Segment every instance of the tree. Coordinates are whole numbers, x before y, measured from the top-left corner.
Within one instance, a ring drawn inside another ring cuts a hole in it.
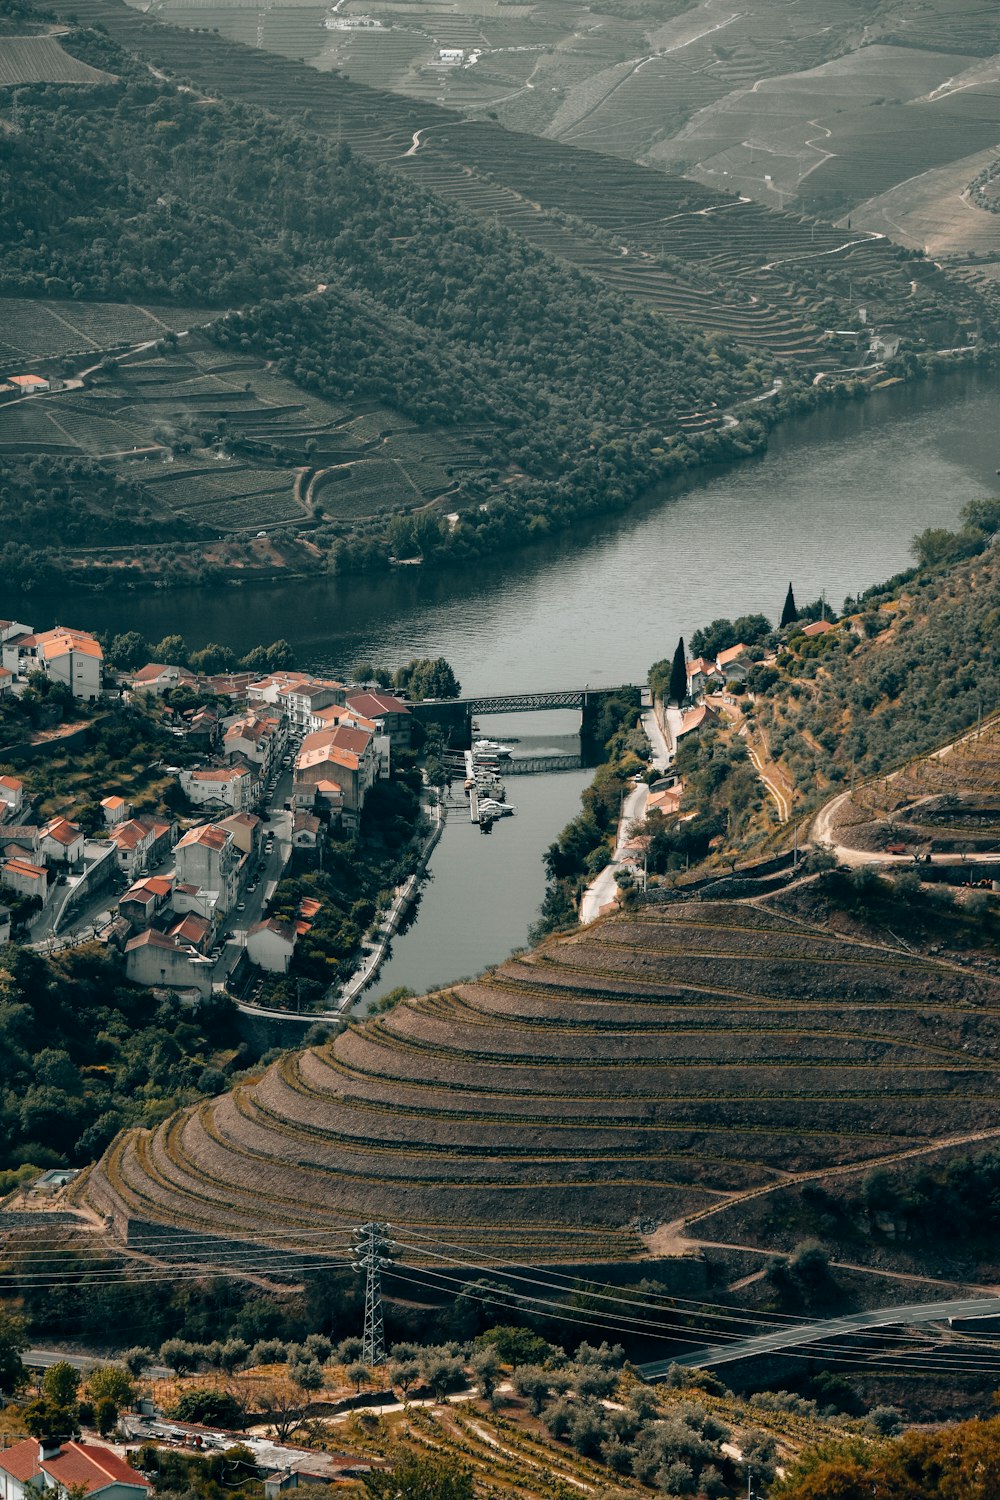
[[[261,1414],[267,1419],[277,1441],[284,1442],[303,1425],[304,1411],[303,1391],[289,1382],[266,1386],[258,1395],[258,1404]]]
[[[118,1410],[133,1403],[135,1395],[135,1387],[133,1379],[127,1368],[117,1365],[110,1365],[93,1370],[88,1376],[86,1388],[88,1398],[95,1407],[102,1400],[110,1400]]]
[[[405,1454],[389,1471],[373,1471],[363,1477],[364,1490],[376,1500],[473,1500],[473,1475],[471,1470],[456,1460],[446,1456]]]
[[[63,1360],[55,1363],[46,1370],[42,1379],[42,1389],[45,1397],[54,1407],[69,1408],[76,1404],[81,1379],[80,1372],[67,1361]]]
[[[150,659],[150,646],[136,630],[114,636],[108,649],[108,659],[113,666],[123,670],[133,669],[146,664]]]
[[[200,650],[192,652],[189,657],[189,665],[192,671],[200,674],[209,675],[232,671],[236,664],[236,657],[232,650],[212,641]]]
[[[103,1397],[94,1404],[94,1424],[99,1434],[103,1437],[108,1437],[114,1430],[118,1421],[119,1413],[119,1407],[114,1401],[107,1397]]]
[[[163,1342],[160,1347],[159,1356],[163,1363],[175,1370],[179,1374],[186,1374],[195,1368],[198,1358],[194,1345],[188,1341],[174,1338]]]
[[[399,690],[406,691],[415,701],[429,698],[446,699],[458,698],[461,690],[460,684],[447,660],[443,656],[435,659],[418,658],[397,669],[393,677],[393,685]]]
[[[230,1428],[241,1426],[243,1414],[239,1402],[229,1393],[209,1387],[193,1386],[180,1393],[171,1413],[174,1418],[208,1425],[218,1425]]]
[[[492,1396],[501,1375],[499,1356],[494,1348],[484,1347],[474,1353],[471,1360],[471,1368],[480,1386],[483,1397],[487,1399]]]
[[[0,1306],[0,1394],[11,1395],[25,1383],[26,1373],[20,1354],[29,1347],[23,1322]]]
[[[30,1436],[34,1437],[41,1442],[49,1442],[70,1436],[78,1427],[77,1406],[59,1406],[45,1396],[25,1406],[21,1414],[24,1425]]]
[[[791,580],[788,587],[779,623],[779,628],[784,628],[798,619],[798,612],[795,600]]]
[[[528,1400],[531,1413],[536,1416],[541,1412],[548,1398],[552,1382],[552,1372],[540,1366],[534,1365],[522,1365],[515,1369],[512,1381],[515,1392]]]
[[[673,658],[669,686],[669,700],[679,705],[686,699],[688,690],[687,685],[686,655],[683,637],[679,637]]]
[[[405,1399],[410,1388],[416,1383],[420,1376],[420,1367],[417,1361],[412,1359],[394,1359],[389,1364],[389,1374],[391,1385],[399,1387]]]
[[[186,666],[188,658],[188,653],[186,644],[182,636],[178,634],[169,634],[156,644],[150,647],[150,657],[155,662],[167,665]]]
[[[369,1367],[357,1359],[346,1365],[345,1370],[345,1376],[351,1382],[356,1384],[358,1394],[360,1394],[362,1384],[370,1377]]]

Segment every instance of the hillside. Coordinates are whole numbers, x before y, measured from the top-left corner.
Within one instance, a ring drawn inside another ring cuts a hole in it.
[[[859,1176],[875,1163],[994,1133],[1000,980],[943,962],[839,935],[819,924],[750,905],[702,902],[646,909],[549,942],[469,984],[400,1004],[386,1015],[353,1026],[329,1046],[283,1058],[257,1081],[171,1118],[154,1131],[123,1134],[86,1180],[83,1198],[133,1243],[170,1225],[197,1235],[301,1249],[371,1216],[391,1219],[404,1258],[415,1265],[618,1262],[656,1254],[675,1221],[687,1222],[839,1163]]]
[[[1000,550],[993,544],[975,556],[949,565],[932,565],[868,593],[838,628],[807,644],[801,638],[777,658],[776,671],[757,702],[757,715],[772,753],[804,807],[813,806],[840,787],[882,775],[923,752],[948,743],[997,710],[998,636],[1000,601]],[[984,543],[974,533],[931,533],[945,549]],[[927,791],[946,791],[942,777],[927,777]],[[980,773],[980,783],[989,776],[988,766]],[[973,756],[986,747],[970,747]]]
[[[781,0],[752,0],[737,10],[717,0],[619,0],[599,7],[577,0],[557,5],[427,1],[401,10],[397,0],[345,0],[332,19],[320,0],[256,11],[225,0],[157,0],[154,13],[177,28],[217,29],[223,36],[401,96],[425,109],[436,105],[580,147],[690,175],[714,188],[725,186],[767,205],[823,212],[957,261],[971,254],[995,264],[1000,245],[997,219],[974,208],[968,189],[998,140],[996,18],[985,0],[885,0],[860,12],[856,4],[803,0],[791,8]],[[453,65],[441,62],[442,47],[460,53]]]
[[[990,320],[979,291],[947,278],[932,264],[897,249],[882,231],[845,234],[827,222],[762,206],[721,178],[706,186],[607,156],[603,141],[588,138],[569,145],[462,116],[439,105],[364,86],[352,77],[315,70],[256,47],[238,46],[206,31],[186,31],[157,22],[116,0],[67,1],[65,12],[85,23],[100,23],[115,39],[179,78],[190,78],[206,89],[290,115],[417,182],[491,225],[503,224],[547,251],[599,275],[606,284],[678,319],[723,333],[777,356],[814,367],[858,364],[827,347],[826,330],[858,328],[857,308],[863,297],[871,330],[886,322],[920,342],[958,343],[957,332]]]

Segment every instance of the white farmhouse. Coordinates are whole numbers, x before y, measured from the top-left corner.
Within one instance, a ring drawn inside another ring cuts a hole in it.
[[[0,1500],[31,1500],[50,1494],[54,1500],[64,1500],[71,1495],[81,1495],[89,1500],[147,1500],[152,1488],[151,1483],[109,1448],[79,1441],[44,1444],[33,1438],[26,1438],[0,1451]]]

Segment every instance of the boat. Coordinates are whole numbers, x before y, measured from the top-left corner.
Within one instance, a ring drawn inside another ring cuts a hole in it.
[[[500,758],[510,758],[511,752],[508,746],[500,742],[487,739],[480,739],[473,743],[472,750],[474,755],[491,755]]]
[[[479,808],[481,815],[493,818],[513,815],[517,810],[510,805],[491,798],[487,798],[480,801]]]

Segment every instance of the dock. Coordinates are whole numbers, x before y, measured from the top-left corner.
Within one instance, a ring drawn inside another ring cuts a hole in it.
[[[475,759],[472,749],[464,751],[465,772],[466,778],[471,784],[468,789],[470,816],[471,822],[478,825],[480,821],[478,792],[475,777]]]

